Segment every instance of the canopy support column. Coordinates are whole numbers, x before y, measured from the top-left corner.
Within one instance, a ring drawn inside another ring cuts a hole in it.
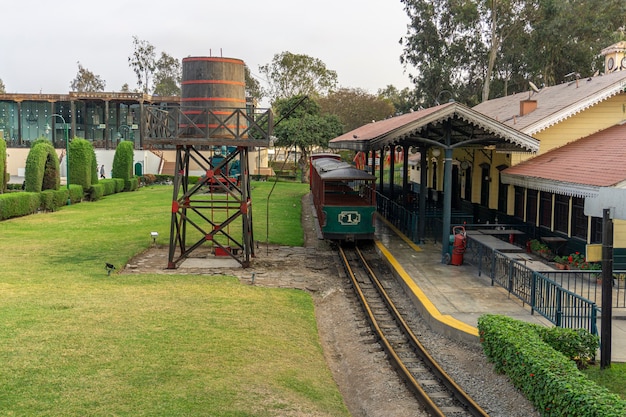
[[[449,238],[451,222],[452,181],[452,155],[453,151],[450,145],[451,137],[450,124],[446,122],[445,135],[445,142],[446,146],[444,152],[444,186],[443,215],[442,246],[442,263],[445,261],[449,252]]]

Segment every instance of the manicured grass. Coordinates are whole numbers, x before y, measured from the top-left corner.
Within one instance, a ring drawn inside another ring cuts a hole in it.
[[[325,363],[318,337],[312,301],[308,294],[294,290],[261,288],[239,284],[235,278],[186,275],[106,275],[105,261],[121,267],[129,258],[151,245],[150,231],[159,231],[159,244],[168,243],[172,187],[156,187],[106,197],[95,203],[81,203],[53,213],[41,214],[0,222],[0,251],[2,255],[0,282],[0,406],[3,415],[26,416],[255,416],[306,415],[332,416],[348,414]],[[282,234],[292,234],[302,241],[300,225],[300,198],[309,188],[301,184],[280,184],[282,197],[298,202],[296,209],[282,211],[280,225],[271,224],[270,241],[289,245],[281,239]],[[265,222],[257,214],[257,198],[269,184],[255,184],[253,195],[255,233]]]
[[[612,363],[610,367],[605,369],[601,370],[599,365],[590,367],[583,371],[587,377],[591,379],[600,385],[604,386],[612,392],[618,394],[621,398],[626,400],[626,363]]]

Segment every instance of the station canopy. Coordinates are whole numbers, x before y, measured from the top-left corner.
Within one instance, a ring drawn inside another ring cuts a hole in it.
[[[378,150],[391,145],[426,147],[437,146],[445,149],[468,148],[487,149],[504,152],[527,152],[536,153],[539,148],[539,141],[526,134],[507,126],[460,103],[451,102],[445,104],[369,123],[331,140],[329,144],[329,148],[362,151]]]

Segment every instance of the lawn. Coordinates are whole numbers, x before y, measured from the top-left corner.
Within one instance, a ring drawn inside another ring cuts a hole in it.
[[[288,415],[345,416],[349,415],[325,362],[318,338],[312,299],[308,294],[295,290],[258,288],[239,284],[235,278],[187,275],[106,275],[104,262],[119,266],[151,244],[150,231],[158,231],[160,244],[168,243],[172,187],[157,186],[106,197],[98,202],[73,205],[54,213],[39,214],[0,222],[0,244],[2,272],[0,279],[0,410],[7,416],[270,416]],[[253,197],[255,238],[272,242],[291,245],[301,243],[300,197],[309,190],[307,185],[280,183],[266,205],[271,183],[254,183]],[[266,216],[272,226],[266,229]]]

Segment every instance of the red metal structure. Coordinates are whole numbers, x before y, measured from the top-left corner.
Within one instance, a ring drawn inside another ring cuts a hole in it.
[[[172,203],[168,268],[173,270],[194,251],[208,244],[216,255],[229,256],[245,267],[249,266],[250,257],[254,255],[252,217],[248,160],[249,147],[268,147],[273,126],[273,117],[270,110],[259,110],[246,106],[244,70],[243,61],[231,58],[211,57],[191,57],[183,60],[182,98],[180,107],[149,107],[145,109],[146,143],[153,148],[176,148],[176,162]],[[204,173],[198,182],[190,183],[190,173],[192,165]],[[236,162],[239,166],[239,178],[233,178],[226,168]],[[214,155],[219,148],[219,159],[206,155]],[[235,233],[232,229],[240,226],[241,233]]]

